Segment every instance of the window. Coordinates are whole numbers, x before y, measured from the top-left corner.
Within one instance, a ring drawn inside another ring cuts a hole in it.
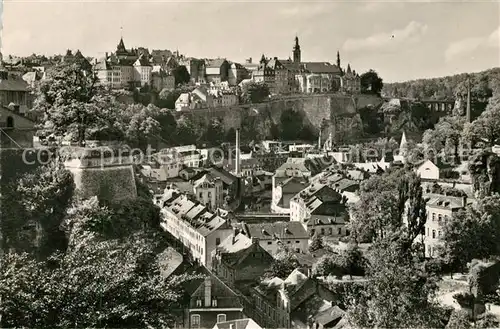
[[[9,116],[8,115],[6,122],[7,128],[13,128],[14,126],[14,121],[13,117]]]
[[[290,244],[291,242],[292,241],[287,241],[287,244]]]
[[[438,222],[440,225],[442,220],[442,216],[440,213],[438,216]]]
[[[202,199],[203,198],[203,194],[201,191],[199,194],[199,198]]]
[[[329,235],[332,235],[333,233],[333,232],[332,228],[329,228]]]
[[[217,299],[213,298],[212,301],[212,305],[213,307],[217,307]]]
[[[325,232],[324,228],[321,228],[321,235],[324,235],[325,233]]]
[[[219,245],[220,243],[220,238],[216,238],[216,245]]]
[[[201,307],[202,305],[202,300],[201,299],[197,299],[196,304],[197,307]]]
[[[208,198],[211,198],[211,192],[209,190],[208,194]]]
[[[342,233],[342,229],[340,226],[338,229],[338,234],[341,235]]]
[[[434,230],[432,230],[432,238],[435,239],[436,237],[436,231]]]
[[[299,244],[301,242],[297,240],[296,242],[295,240],[296,244]]]
[[[299,253],[300,253],[301,249],[300,251],[300,248],[296,248],[296,252]]]
[[[267,243],[268,245],[272,245],[272,241],[268,241]]]
[[[435,219],[435,213],[432,213],[432,220],[434,223]]]
[[[438,230],[438,235],[439,239],[441,236],[441,232],[442,231]]]
[[[217,317],[217,323],[224,322],[226,321],[226,314],[218,314]]]
[[[200,315],[196,314],[192,314],[194,315],[191,315],[191,326],[194,328],[198,328],[200,325]]]

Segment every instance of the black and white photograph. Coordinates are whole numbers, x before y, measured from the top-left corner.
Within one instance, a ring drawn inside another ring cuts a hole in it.
[[[455,329],[500,328],[500,1],[356,0],[252,0],[0,0],[0,328],[256,329]]]

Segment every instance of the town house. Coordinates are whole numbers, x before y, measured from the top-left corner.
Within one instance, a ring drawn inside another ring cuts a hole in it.
[[[228,219],[220,215],[226,215],[219,212],[220,211],[211,212],[203,205],[189,196],[172,191],[171,193],[165,194],[163,198],[156,201],[161,208],[161,227],[180,241],[190,252],[193,258],[209,268],[211,267],[211,253],[222,241],[232,234],[232,229]]]

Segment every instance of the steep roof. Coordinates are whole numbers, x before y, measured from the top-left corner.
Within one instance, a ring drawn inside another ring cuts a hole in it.
[[[27,82],[22,79],[9,77],[8,79],[1,79],[0,82],[0,91],[28,91],[28,86]]]
[[[215,59],[207,60],[206,63],[206,68],[220,68],[224,62],[227,62],[227,60],[222,58],[217,58],[219,59]]]
[[[311,73],[321,73],[340,74],[341,70],[335,65],[327,62],[304,62],[300,64],[302,64],[305,70]]]
[[[308,239],[309,237],[307,233],[304,228],[300,222],[275,222],[271,223],[257,223],[245,224],[245,228],[250,238],[254,237],[259,238],[259,240],[285,239]]]
[[[149,60],[146,55],[143,54],[142,53],[134,64],[136,66],[150,66],[150,64]]]
[[[249,318],[245,318],[247,319],[241,319],[228,321],[224,322],[220,322],[215,325],[213,329],[262,329],[255,321]]]

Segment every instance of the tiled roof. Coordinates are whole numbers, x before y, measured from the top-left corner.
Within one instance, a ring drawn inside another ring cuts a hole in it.
[[[219,216],[208,211],[207,208],[202,205],[197,201],[193,201],[186,195],[174,194],[170,199],[165,201],[164,206],[169,212],[173,214],[179,219],[184,221],[197,230],[202,236],[207,236],[216,230],[222,227],[227,227],[229,230],[229,223],[224,219]]]
[[[0,80],[0,91],[26,91],[28,90],[28,86],[27,82],[22,79],[9,77],[9,79]]]
[[[237,181],[237,177],[233,175],[227,171],[221,168],[217,167],[211,167],[209,170],[212,174],[213,175],[217,177],[220,177],[223,182],[228,185],[230,185]]]
[[[139,66],[150,66],[150,63],[146,55],[141,54],[137,60],[134,64],[134,65]]]
[[[215,325],[214,329],[262,329],[255,321],[249,318],[245,319],[241,319],[228,321],[224,322],[220,322]]]
[[[229,236],[228,238],[221,242],[221,244],[217,247],[222,251],[220,252],[230,253],[234,253],[247,248],[251,246],[252,242],[252,239],[251,239],[244,234],[243,233],[239,233],[235,236]]]
[[[302,63],[301,63],[306,71],[313,73],[325,73],[340,74],[341,72],[339,68],[335,65],[331,64],[327,62],[304,62]]]
[[[292,194],[294,195],[304,189],[308,184],[308,182],[300,178],[294,177],[292,177],[285,180],[281,183],[282,194]]]
[[[220,68],[224,62],[227,62],[226,59],[219,58],[217,59],[207,60],[206,63],[206,68]]]
[[[278,238],[279,239],[308,239],[309,237],[307,233],[304,228],[300,222],[275,222],[271,223],[259,223],[245,224],[245,228],[250,238],[255,237],[260,239],[258,240],[270,240]]]
[[[216,177],[211,173],[210,172],[205,174],[200,178],[193,182],[194,187],[198,187],[200,185],[204,183],[206,183],[210,185],[213,185],[218,178],[219,180],[219,177]]]
[[[176,251],[171,247],[169,247],[162,252],[162,253],[158,255],[158,261],[161,275],[165,278],[169,277],[183,262],[183,256]]]
[[[426,205],[431,207],[442,208],[455,209],[459,209],[464,207],[462,203],[463,202],[463,198],[459,197],[448,196],[437,194],[424,194],[424,199],[428,199]]]

